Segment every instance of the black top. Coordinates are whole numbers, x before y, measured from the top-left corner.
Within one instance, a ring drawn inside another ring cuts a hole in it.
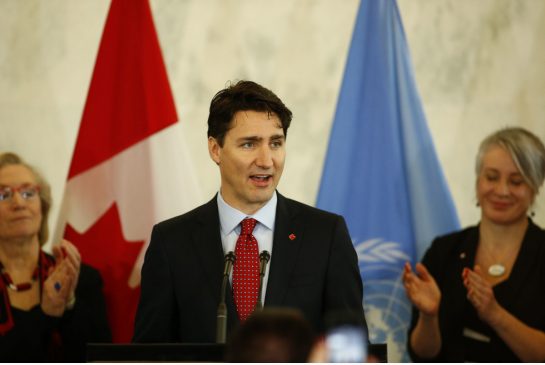
[[[466,297],[466,290],[463,284],[461,275],[464,267],[473,268],[479,237],[478,225],[435,239],[422,261],[436,281],[442,293],[439,312],[439,323],[442,340],[442,347],[438,357],[431,359],[419,358],[412,350],[410,343],[410,335],[417,323],[419,312],[414,306],[408,340],[408,349],[413,361],[450,362],[519,362],[520,360],[501,339],[492,328],[478,318],[475,310]],[[545,232],[529,219],[529,225],[524,237],[521,248],[510,275],[506,280],[494,286],[493,290],[498,303],[514,316],[532,328],[545,332],[545,268]]]
[[[0,335],[0,362],[57,362],[61,361],[82,362],[86,360],[86,342],[111,342],[111,335],[106,316],[106,308],[102,291],[102,282],[98,271],[82,263],[76,293],[76,302],[73,310],[66,310],[63,316],[59,318],[46,315],[38,305],[28,311],[11,307],[14,323],[14,327],[4,335]]]

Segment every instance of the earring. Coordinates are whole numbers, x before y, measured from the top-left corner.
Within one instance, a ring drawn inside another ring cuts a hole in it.
[[[530,216],[533,217],[535,216],[535,211],[531,211]]]

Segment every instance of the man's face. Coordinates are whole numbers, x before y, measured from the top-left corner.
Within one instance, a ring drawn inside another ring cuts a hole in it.
[[[269,201],[279,182],[283,170],[285,159],[285,136],[279,118],[273,113],[250,111],[238,111],[234,116],[231,125],[225,136],[222,147],[215,138],[209,137],[208,142],[210,157],[220,166],[221,182],[221,193],[224,200],[233,207],[247,214],[253,214]]]

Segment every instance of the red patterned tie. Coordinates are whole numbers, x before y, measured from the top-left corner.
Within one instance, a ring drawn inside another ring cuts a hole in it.
[[[233,289],[235,302],[240,321],[245,321],[248,316],[252,313],[257,302],[259,286],[259,263],[258,244],[256,239],[252,234],[257,222],[254,218],[246,218],[241,223],[241,233],[237,240],[235,250],[236,259],[234,264],[233,275]]]

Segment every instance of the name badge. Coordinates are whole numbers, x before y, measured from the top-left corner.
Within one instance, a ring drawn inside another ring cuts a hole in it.
[[[468,328],[464,328],[463,331],[463,336],[470,338],[477,341],[488,343],[491,341],[490,337],[489,337],[478,332]]]

